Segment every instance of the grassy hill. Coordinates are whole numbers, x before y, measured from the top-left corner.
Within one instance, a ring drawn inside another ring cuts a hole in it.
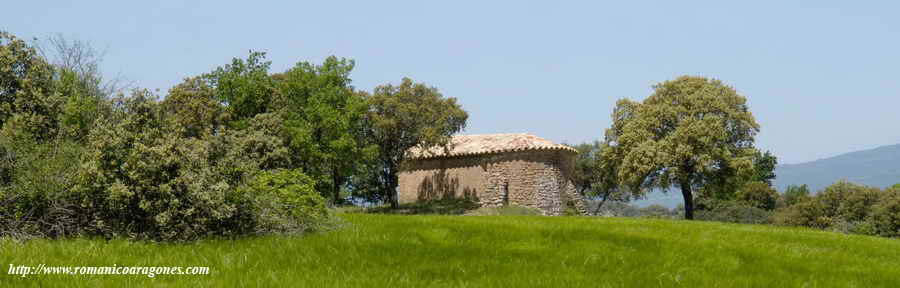
[[[779,191],[783,191],[789,184],[807,184],[812,192],[818,191],[840,180],[845,180],[856,183],[883,188],[900,183],[900,144],[896,144],[872,149],[848,153],[815,161],[797,164],[779,165],[776,169],[776,176],[775,183]]]
[[[130,242],[121,240],[37,240],[22,244],[0,239],[0,259],[8,265],[170,266],[209,266],[212,274],[203,276],[91,276],[31,275],[24,278],[0,273],[0,287],[37,286],[111,287],[126,286],[192,286],[404,287],[712,287],[898,287],[900,281],[900,240],[848,235],[803,229],[766,226],[642,219],[522,216],[420,216],[352,214],[341,216],[348,221],[345,227],[329,232],[299,237],[273,236],[233,240],[207,240],[189,244],[159,244]]]

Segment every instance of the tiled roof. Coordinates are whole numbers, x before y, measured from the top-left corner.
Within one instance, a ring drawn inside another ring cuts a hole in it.
[[[531,150],[563,150],[578,153],[575,149],[566,145],[556,144],[548,140],[533,135],[522,133],[515,134],[494,134],[472,135],[457,135],[452,137],[449,154],[448,155],[443,147],[434,147],[425,151],[417,147],[410,149],[410,154],[412,159],[420,159],[457,156],[474,155],[505,152]]]

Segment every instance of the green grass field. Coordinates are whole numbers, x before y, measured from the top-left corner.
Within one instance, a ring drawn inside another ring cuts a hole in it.
[[[305,236],[275,236],[230,240],[206,240],[189,244],[158,244],[117,240],[39,240],[22,243],[0,240],[1,287],[38,286],[95,287],[148,286],[201,286],[389,287],[705,287],[900,287],[900,240],[849,235],[795,228],[665,220],[573,217],[509,216],[429,216],[348,214],[340,216],[348,222],[342,229]],[[210,275],[162,275],[151,278],[146,276],[97,275],[93,276],[33,275],[23,277],[7,274],[8,264],[64,266],[210,266]]]

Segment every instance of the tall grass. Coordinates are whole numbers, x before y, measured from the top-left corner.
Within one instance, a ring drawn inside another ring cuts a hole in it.
[[[665,220],[573,217],[511,216],[422,216],[351,214],[342,216],[350,223],[344,229],[304,236],[275,236],[230,240],[205,240],[189,244],[158,244],[117,240],[39,240],[20,243],[0,240],[0,287],[30,286],[109,287],[132,286],[191,286],[399,287],[776,287],[900,287],[900,240],[841,234],[798,228]],[[99,266],[210,266],[211,275],[111,276],[30,276],[25,278],[4,274],[9,265],[41,265]]]

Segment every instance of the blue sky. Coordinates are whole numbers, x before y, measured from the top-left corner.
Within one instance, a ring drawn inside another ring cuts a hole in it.
[[[762,126],[756,146],[773,151],[783,163],[797,163],[900,142],[900,16],[900,1],[747,1],[739,4],[734,1],[592,1],[584,2],[468,1],[395,2],[379,1],[46,1],[32,0],[3,3],[5,12],[0,27],[22,38],[45,37],[58,33],[87,41],[108,50],[103,68],[106,73],[120,73],[143,87],[165,91],[185,77],[199,75],[253,50],[267,52],[276,73],[302,61],[320,62],[330,54],[357,60],[353,85],[365,90],[406,77],[438,87],[445,96],[457,97],[470,116],[466,133],[528,132],[556,141],[574,143],[601,138],[617,98],[643,99],[651,93],[651,85],[686,74],[719,78],[748,98],[750,107]]]

